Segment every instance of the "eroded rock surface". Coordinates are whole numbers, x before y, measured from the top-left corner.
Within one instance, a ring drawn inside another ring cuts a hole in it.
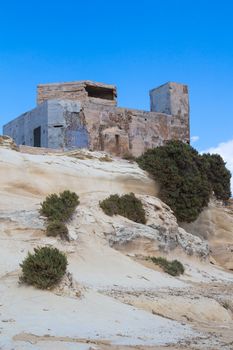
[[[0,135],[0,147],[3,148],[15,150],[17,150],[17,147],[12,138],[4,135],[5,136]]]
[[[150,196],[139,196],[143,203],[146,213],[147,222],[146,225],[135,223],[129,220],[122,218],[121,223],[112,222],[113,231],[107,234],[108,239],[111,246],[121,249],[126,245],[134,252],[148,254],[158,253],[160,251],[167,253],[177,248],[182,248],[185,253],[189,255],[193,255],[204,259],[208,257],[209,253],[209,249],[208,242],[185,231],[185,230],[178,226],[176,218],[170,208],[158,198]]]
[[[228,204],[223,204],[221,201],[211,200],[208,207],[204,209],[202,213],[199,216],[197,220],[192,223],[188,224],[182,224],[183,228],[189,231],[194,235],[208,240],[212,256],[215,262],[228,269],[233,271],[233,205],[231,200]]]
[[[1,165],[0,170],[0,261],[0,349],[50,349],[55,348],[61,350],[81,348],[87,350],[91,347],[103,350],[177,349],[213,350],[232,350],[232,292],[233,274],[216,267],[200,257],[207,255],[206,242],[186,232],[179,227],[171,210],[155,196],[154,184],[138,166],[115,158],[109,162],[93,153],[91,158],[88,152],[68,155],[31,155],[0,148]],[[67,254],[68,264],[67,274],[56,288],[50,291],[41,291],[29,286],[17,284],[21,273],[20,264],[29,252],[39,246],[50,246],[55,247]],[[74,191],[80,196],[80,204],[68,226],[72,240],[68,242],[55,237],[45,237],[45,220],[37,213],[41,203],[48,194],[61,191],[66,189]],[[147,225],[140,225],[120,216],[108,217],[99,206],[99,202],[113,193],[127,193],[133,191],[143,202],[146,211]],[[185,265],[185,273],[178,278],[169,276],[151,262],[146,260],[144,255],[163,254],[169,259],[178,259]],[[142,255],[137,256],[134,251]]]

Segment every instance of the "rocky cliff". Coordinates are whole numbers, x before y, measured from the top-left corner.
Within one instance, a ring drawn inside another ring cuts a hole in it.
[[[171,210],[156,197],[156,185],[136,164],[125,160],[114,159],[103,153],[83,151],[71,152],[67,154],[54,154],[38,155],[16,152],[12,143],[4,140],[4,148],[0,146],[0,179],[1,183],[0,194],[0,293],[1,297],[0,304],[0,348],[7,349],[78,349],[137,349],[190,349],[190,342],[194,349],[231,349],[232,335],[232,289],[233,276],[231,272],[221,268],[221,260],[215,260],[215,266],[210,263],[212,244],[209,234],[204,237],[199,230],[202,224],[188,228],[180,228]],[[28,286],[17,284],[20,273],[19,264],[34,247],[47,245],[54,246],[65,252],[68,258],[68,273],[59,286],[52,291],[40,291]],[[80,196],[80,203],[72,219],[68,224],[70,241],[66,242],[45,235],[45,223],[38,210],[41,202],[48,194],[61,191],[66,189],[74,191]],[[142,200],[147,220],[146,225],[138,224],[120,216],[110,217],[104,214],[98,202],[113,193],[122,193],[133,192]],[[149,256],[164,256],[182,261],[185,267],[185,274],[181,277],[171,277],[145,258]],[[222,226],[216,221],[215,231],[216,243],[220,246],[222,237]],[[221,208],[226,215],[224,221],[231,223],[232,213]],[[227,236],[230,243],[230,227]]]

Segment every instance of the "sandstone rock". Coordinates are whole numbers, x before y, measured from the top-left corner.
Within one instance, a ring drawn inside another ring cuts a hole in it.
[[[121,223],[117,222],[113,222],[113,231],[107,234],[108,239],[111,246],[121,249],[125,246],[130,247],[135,252],[145,252],[145,254],[152,254],[161,251],[168,253],[168,252],[177,248],[181,248],[187,254],[197,256],[204,259],[208,257],[209,253],[209,249],[208,242],[187,232],[178,226],[177,221],[170,208],[160,200],[158,198],[150,196],[137,196],[142,200],[146,213],[147,221],[146,225],[134,223],[126,219],[122,219]]]
[[[3,148],[15,150],[17,150],[17,147],[13,140],[13,139],[8,136],[1,136],[0,134],[0,147]]]
[[[113,225],[114,229],[113,233],[109,235],[109,242],[111,246],[119,248],[131,244],[131,247],[138,252],[143,250],[147,253],[151,254],[159,251],[168,252],[176,248],[182,248],[186,254],[191,255],[197,256],[204,259],[208,257],[209,253],[209,247],[207,242],[187,232],[181,228],[178,228],[176,232],[166,231],[163,226],[156,225],[152,227],[140,224],[126,224],[121,226]]]
[[[184,250],[188,255],[197,255],[202,258],[206,259],[209,255],[209,245],[207,241],[203,240],[202,239],[187,232],[183,229],[179,227],[176,237],[178,243]]]
[[[45,222],[44,217],[40,216],[38,210],[21,210],[3,211],[3,209],[0,213],[0,221],[10,222],[16,226],[23,228],[27,228],[39,230],[43,230],[45,227]]]
[[[166,232],[176,232],[178,227],[177,221],[170,207],[160,200],[159,198],[147,195],[143,195],[139,196],[136,196],[142,201],[144,209],[146,213],[147,224],[148,226],[155,225],[163,226],[163,227]]]
[[[57,286],[53,288],[53,290],[56,295],[60,295],[64,296],[64,295],[72,297],[81,297],[82,293],[84,290],[84,288],[79,285],[74,279],[72,274],[70,272],[66,272],[66,273],[60,282]]]
[[[233,247],[232,241],[233,237],[233,206],[231,201],[226,205],[219,201],[212,199],[209,204],[198,217],[197,220],[192,223],[186,224],[182,224],[182,227],[186,230],[190,232],[195,236],[198,236],[205,239],[208,239],[211,252],[211,255],[216,263],[228,269],[233,270],[233,261],[232,257]]]
[[[194,222],[190,223],[182,223],[182,227],[190,232],[195,235],[202,237],[206,239],[214,239],[217,235],[223,238],[229,238],[230,242],[232,237],[233,217],[233,206],[229,200],[229,205],[225,205],[220,201],[218,201],[212,198],[209,203],[208,207],[205,208]]]
[[[68,240],[71,241],[76,240],[78,236],[76,229],[71,225],[67,225],[68,231]]]

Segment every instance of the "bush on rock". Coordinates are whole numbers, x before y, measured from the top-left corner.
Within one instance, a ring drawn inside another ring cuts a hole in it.
[[[135,222],[145,224],[146,222],[145,211],[142,204],[141,200],[137,198],[136,197],[133,193],[129,193],[131,194],[126,194],[122,196],[116,195],[118,194],[112,195],[109,196],[109,197],[104,200],[100,202],[100,206],[105,213],[106,214],[110,216],[116,215],[120,215],[125,217]]]
[[[64,222],[68,221],[71,217],[75,210],[75,209],[79,203],[79,198],[76,193],[66,190],[58,195],[56,194],[52,194],[46,197],[45,201],[41,204],[41,206],[40,213],[48,218],[49,221],[59,221]]]
[[[201,155],[193,148],[189,145],[180,141],[168,141],[165,145],[152,149],[148,150],[141,156],[137,160],[140,167],[150,173],[160,186],[159,196],[174,212],[177,218],[181,222],[191,222],[195,220],[201,212],[206,205],[207,207],[212,192],[214,192],[217,198],[228,199],[230,195],[230,172],[226,169],[225,164],[220,156],[212,155]]]
[[[149,259],[155,264],[159,266],[163,269],[163,271],[173,276],[178,276],[184,273],[185,270],[183,264],[179,261],[177,260],[169,261],[165,258],[161,257],[155,258],[157,257],[150,257]]]
[[[65,224],[59,221],[53,221],[49,223],[46,229],[46,235],[49,236],[55,237],[59,236],[61,239],[65,240],[69,240],[68,231],[68,229]]]
[[[25,259],[20,265],[22,269],[22,276],[20,277],[20,281],[25,283],[36,287],[42,289],[48,289],[55,286],[61,279],[64,275],[66,271],[67,265],[67,259],[65,255],[56,248],[44,247],[34,249],[34,254],[28,253],[28,255]]]

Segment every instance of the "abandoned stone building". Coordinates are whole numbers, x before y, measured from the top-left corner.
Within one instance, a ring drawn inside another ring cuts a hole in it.
[[[64,83],[40,84],[37,88],[37,107],[11,121],[3,127],[3,133],[13,138],[16,144],[47,148],[68,150],[78,148],[87,148],[91,150],[101,150],[116,155],[122,156],[130,154],[134,156],[139,156],[147,149],[162,145],[166,140],[177,139],[186,142],[190,141],[189,122],[189,102],[188,89],[186,85],[170,82],[150,91],[150,111],[146,111],[117,107],[117,91],[116,86],[88,81]]]

